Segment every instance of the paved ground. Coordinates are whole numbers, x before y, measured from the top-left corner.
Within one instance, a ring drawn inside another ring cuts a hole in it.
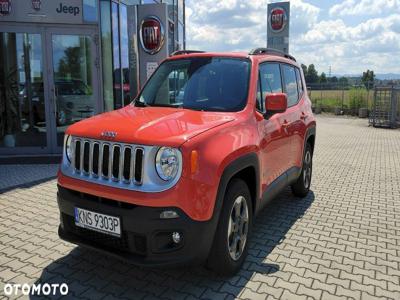
[[[375,129],[367,127],[366,120],[319,117],[312,192],[305,200],[295,199],[288,190],[272,203],[257,219],[249,256],[243,268],[237,276],[227,279],[216,277],[201,268],[173,270],[142,269],[60,241],[57,236],[58,214],[55,196],[56,192],[55,180],[11,188],[10,183],[0,196],[0,298],[2,298],[4,283],[40,283],[69,283],[70,298],[122,298],[137,299],[146,298],[191,299],[195,298],[212,299],[238,298],[243,299],[300,299],[304,298],[317,299],[354,298],[358,299],[381,298],[400,299],[400,130]],[[16,184],[29,173],[47,171],[47,179],[55,175],[54,167],[38,166],[20,167]],[[0,182],[11,181],[6,172],[1,172]]]

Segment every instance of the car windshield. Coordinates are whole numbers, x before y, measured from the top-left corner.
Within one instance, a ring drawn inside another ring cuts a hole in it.
[[[155,106],[176,107],[196,110],[209,111],[223,111],[230,112],[242,110],[245,107],[247,98],[250,69],[250,62],[246,59],[212,57],[196,57],[194,58],[167,61],[162,64],[148,82],[136,102],[136,106]]]

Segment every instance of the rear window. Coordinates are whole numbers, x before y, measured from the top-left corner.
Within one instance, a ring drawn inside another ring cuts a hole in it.
[[[288,100],[288,107],[290,107],[294,105],[298,102],[298,89],[296,76],[295,69],[294,67],[284,64],[282,66],[285,90]]]

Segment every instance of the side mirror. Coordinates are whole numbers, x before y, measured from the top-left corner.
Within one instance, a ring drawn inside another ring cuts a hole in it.
[[[284,93],[271,93],[266,95],[265,100],[265,106],[266,112],[265,116],[268,117],[272,116],[273,114],[286,112],[287,106],[287,95]]]

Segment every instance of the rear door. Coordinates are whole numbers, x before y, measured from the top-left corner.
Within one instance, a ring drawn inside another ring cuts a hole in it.
[[[270,185],[275,179],[281,175],[290,167],[291,163],[290,153],[291,149],[290,137],[287,126],[288,122],[286,112],[275,114],[267,119],[262,118],[259,122],[259,132],[261,139],[260,145],[261,151],[263,189]],[[260,64],[259,69],[259,75],[257,99],[257,110],[261,113],[265,113],[264,100],[268,93],[281,93],[283,90],[280,64],[272,62]]]
[[[288,152],[288,169],[292,167],[298,166],[299,159],[302,155],[301,135],[303,122],[302,124],[301,119],[301,110],[299,109],[301,96],[298,86],[296,72],[296,67],[292,65],[288,64],[281,64],[282,73],[283,77],[283,87],[284,91],[287,95],[288,101],[288,106],[287,110],[285,114],[285,125],[287,132],[288,138],[290,145]]]

